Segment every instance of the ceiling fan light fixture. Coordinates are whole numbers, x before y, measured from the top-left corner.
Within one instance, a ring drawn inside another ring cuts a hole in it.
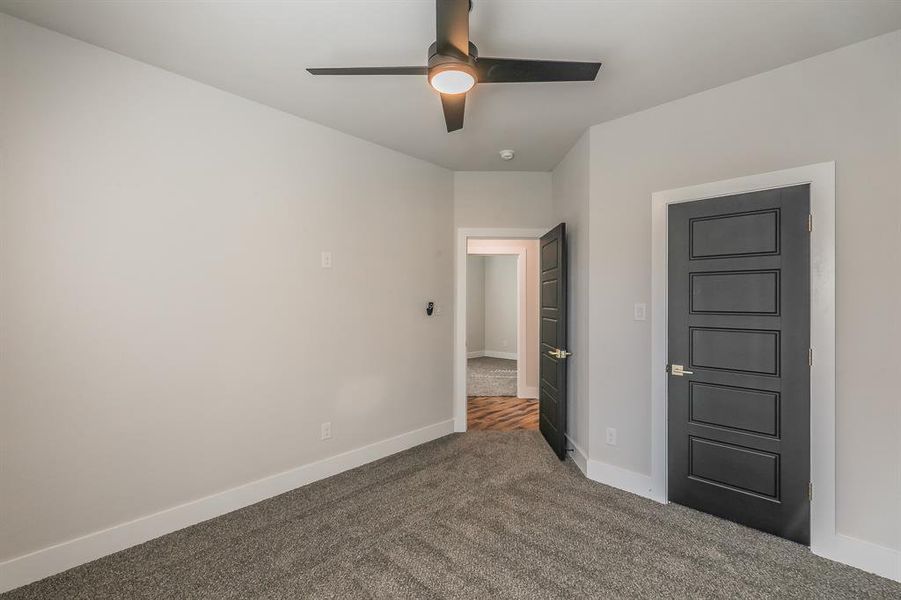
[[[468,65],[451,65],[445,67],[432,70],[429,76],[429,83],[435,90],[443,94],[460,94],[468,92],[476,83],[475,74]]]
[[[448,134],[462,129],[468,93],[476,84],[581,81],[595,81],[601,62],[519,59],[480,56],[477,48],[469,38],[470,27],[469,14],[472,9],[472,0],[435,0],[435,41],[429,47],[427,64],[423,66],[366,67],[307,68],[312,75],[393,75],[426,76],[431,87],[440,93],[441,105]]]

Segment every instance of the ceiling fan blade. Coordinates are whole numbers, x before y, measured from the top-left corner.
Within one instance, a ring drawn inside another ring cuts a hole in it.
[[[460,94],[441,94],[442,106],[445,118],[448,133],[458,130],[463,128],[466,94],[462,93]]]
[[[410,66],[403,66],[399,67],[361,67],[317,68],[308,68],[307,71],[314,75],[426,75],[428,72],[428,67]]]
[[[436,0],[436,15],[437,53],[442,54],[458,54],[463,57],[469,56],[469,16],[470,0]]]
[[[569,81],[590,81],[594,80],[602,63],[598,62],[584,62],[516,59],[479,57],[475,62],[479,83],[536,82]]]

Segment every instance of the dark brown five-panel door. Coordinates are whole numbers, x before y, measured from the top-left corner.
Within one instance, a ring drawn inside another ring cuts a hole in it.
[[[566,344],[567,330],[567,262],[565,238],[565,224],[561,223],[542,237],[540,241],[540,348],[539,371],[539,430],[561,461],[566,457],[566,448],[567,356]]]
[[[668,492],[670,500],[808,545],[809,541],[810,390],[809,383],[809,185],[804,185],[671,205],[668,216]]]

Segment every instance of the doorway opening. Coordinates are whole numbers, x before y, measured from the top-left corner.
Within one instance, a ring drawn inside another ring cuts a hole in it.
[[[467,428],[477,430],[509,431],[522,429],[533,430],[538,428],[537,382],[538,378],[537,336],[538,332],[538,241],[526,239],[472,239],[467,241],[466,268],[466,373]]]
[[[540,237],[545,230],[499,229],[459,229],[457,238],[456,311],[454,366],[454,415],[456,431],[477,430],[509,431],[523,429],[539,429],[539,349]]]
[[[519,255],[492,255],[476,254],[470,251],[467,257],[467,397],[518,397],[517,381],[518,367],[523,358],[518,355],[518,340],[522,332],[518,331],[519,299],[517,274]]]

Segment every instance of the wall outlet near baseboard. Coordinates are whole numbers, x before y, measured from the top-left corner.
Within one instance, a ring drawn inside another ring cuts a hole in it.
[[[327,440],[332,438],[331,430],[331,422],[326,422],[321,424],[321,440]]]
[[[635,303],[633,309],[633,316],[634,320],[639,321],[643,321],[647,320],[647,305],[644,303]]]
[[[606,442],[608,445],[615,446],[617,445],[617,429],[608,427],[606,430]]]

